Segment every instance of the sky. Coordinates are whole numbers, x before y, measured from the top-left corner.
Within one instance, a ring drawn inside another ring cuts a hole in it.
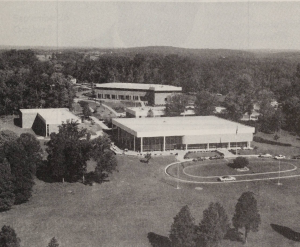
[[[153,46],[170,46],[187,48],[214,49],[300,49],[300,2],[170,2],[131,2],[65,1],[58,1],[54,2],[48,1],[4,1],[0,0],[0,45],[18,46],[87,47],[112,48],[119,48]]]

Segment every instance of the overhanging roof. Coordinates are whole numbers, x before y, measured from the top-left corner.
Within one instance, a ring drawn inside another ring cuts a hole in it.
[[[128,132],[137,137],[172,136],[199,135],[229,134],[250,133],[254,133],[255,129],[256,128],[243,125],[242,124],[227,120],[213,116],[191,116],[187,117],[169,117],[147,118],[116,118],[112,119],[112,123]]]
[[[112,89],[117,90],[115,89],[120,89],[125,90],[123,89],[134,90],[153,90],[157,92],[161,91],[180,92],[182,91],[182,87],[178,87],[169,85],[153,84],[148,84],[134,83],[130,83],[112,82],[114,83],[110,83],[96,84],[96,88],[99,89]]]

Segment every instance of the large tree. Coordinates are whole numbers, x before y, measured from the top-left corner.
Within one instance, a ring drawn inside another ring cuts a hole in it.
[[[103,135],[105,136],[99,137],[91,141],[92,145],[91,153],[91,157],[97,162],[95,170],[96,180],[99,182],[103,181],[110,174],[114,171],[117,170],[117,161],[114,153],[110,150],[110,146],[111,142],[107,135]]]
[[[88,103],[87,102],[83,102],[82,105],[82,111],[84,118],[88,119],[92,114],[91,110]]]
[[[11,172],[10,165],[7,160],[8,159],[4,159],[3,162],[0,162],[0,211],[2,211],[9,210],[14,203],[15,199],[15,197],[14,192],[13,194],[14,189],[12,181],[12,176]]]
[[[65,123],[59,126],[59,133],[51,133],[50,137],[50,141],[47,143],[48,161],[49,168],[51,175],[57,179],[62,180],[66,179],[72,181],[77,181],[79,177],[82,177],[86,171],[87,161],[89,158],[90,148],[90,144],[84,137],[86,133],[86,129],[79,129],[78,122],[71,122]]]
[[[178,116],[185,111],[185,108],[188,104],[188,99],[186,95],[182,94],[173,94],[175,95],[168,96],[167,99],[165,107],[165,115],[168,116]]]
[[[209,92],[205,90],[201,90],[201,91],[197,93],[196,97],[195,106],[195,114],[200,116],[204,116],[213,115],[213,114],[215,110],[216,103],[216,99],[214,95],[213,95]]]
[[[16,232],[15,231],[12,227],[4,225],[1,230],[0,235],[0,247],[20,247],[20,243],[21,241],[17,236]]]
[[[10,165],[15,197],[15,204],[19,204],[27,201],[31,196],[32,188],[34,184],[33,178],[35,170],[35,164],[32,158],[27,153],[22,143],[18,139],[14,141],[6,142],[4,146],[4,154],[7,160]]]
[[[244,192],[238,200],[237,205],[236,203],[235,211],[234,215],[232,219],[233,226],[238,230],[240,228],[245,228],[245,243],[247,242],[247,238],[250,231],[257,232],[260,224],[261,220],[257,205],[257,201],[255,197],[253,192],[247,191],[249,192]]]
[[[169,238],[170,238],[171,244],[174,247],[192,247],[196,246],[196,230],[195,221],[191,214],[189,207],[186,204],[179,212],[174,218],[174,221],[171,227]]]
[[[220,203],[216,202],[217,203],[210,203],[210,204],[208,208],[204,210],[203,214],[203,218],[199,225],[198,230],[198,239],[199,245],[203,245],[207,247],[212,247],[219,246],[220,243],[222,239],[223,239],[229,228],[229,221],[226,213],[224,208],[223,207]]]

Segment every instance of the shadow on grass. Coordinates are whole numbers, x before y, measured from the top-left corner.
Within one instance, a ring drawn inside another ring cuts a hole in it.
[[[275,224],[270,224],[270,225],[274,231],[275,231],[283,236],[288,239],[291,240],[295,241],[300,242],[300,233],[298,232],[293,231],[292,229],[284,226],[282,226]]]
[[[242,233],[238,231],[234,228],[229,228],[229,229],[224,237],[224,239],[227,239],[231,241],[244,242],[243,235]]]
[[[96,183],[100,184],[105,182],[109,182],[108,176],[105,174],[103,174],[103,176],[99,178],[95,173],[96,172],[92,171],[86,174],[85,175],[85,179],[84,184],[87,185],[92,186]]]
[[[171,247],[171,243],[168,237],[164,236],[151,232],[149,232],[147,236],[148,239],[152,247]]]

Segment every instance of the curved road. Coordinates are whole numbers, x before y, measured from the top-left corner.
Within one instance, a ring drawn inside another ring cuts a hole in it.
[[[184,163],[188,162],[179,162],[181,161],[172,163],[165,167],[165,173],[167,176],[179,181],[187,183],[200,184],[224,184],[221,182],[215,180],[222,175],[218,176],[207,176],[205,177],[188,174],[185,170],[189,167],[184,167]],[[281,162],[291,165],[292,168],[287,170],[281,170],[279,175],[279,171],[273,171],[261,173],[250,173],[246,174],[230,175],[239,178],[239,179],[235,181],[229,181],[224,183],[234,183],[245,182],[258,181],[279,179],[284,179],[291,178],[300,177],[300,172],[297,167],[298,163],[296,163],[297,165],[291,163],[285,160]],[[179,179],[177,176],[177,166],[179,166]],[[173,173],[169,171],[174,167],[171,166],[176,166]],[[260,159],[260,163],[261,162],[267,161]],[[281,175],[284,174],[284,176]]]

